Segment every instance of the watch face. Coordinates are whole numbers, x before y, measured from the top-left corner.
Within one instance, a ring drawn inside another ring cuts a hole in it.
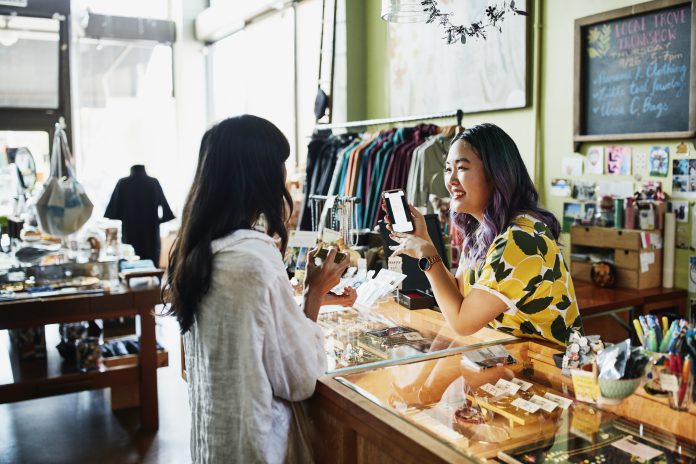
[[[424,258],[420,258],[418,262],[418,265],[421,271],[426,271],[430,268],[430,264],[427,258],[423,257]]]

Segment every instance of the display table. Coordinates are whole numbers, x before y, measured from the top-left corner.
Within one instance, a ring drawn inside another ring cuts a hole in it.
[[[136,363],[105,368],[99,371],[80,372],[73,368],[65,368],[59,357],[49,355],[47,360],[35,360],[18,363],[18,368],[13,370],[14,382],[0,385],[0,403],[11,402],[94,389],[128,387],[139,384],[138,391],[142,428],[153,431],[158,429],[158,409],[157,378],[158,356],[156,350],[154,308],[160,301],[160,290],[158,286],[135,290],[124,288],[107,293],[67,296],[0,302],[0,330],[33,327],[49,324],[75,322],[87,320],[139,316],[140,324],[140,353]],[[46,347],[50,351],[55,351],[53,347]]]

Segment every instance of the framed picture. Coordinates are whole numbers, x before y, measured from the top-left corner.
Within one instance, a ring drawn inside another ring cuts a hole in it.
[[[448,45],[443,39],[443,31],[436,23],[388,24],[388,73],[384,87],[388,94],[389,117],[400,117],[454,113],[458,108],[467,113],[527,107],[529,103],[531,78],[528,71],[531,67],[531,33],[533,22],[532,2],[528,0],[516,0],[516,7],[528,12],[529,16],[509,15],[501,25],[502,32],[492,28],[486,39]],[[468,24],[485,19],[485,4],[463,0],[451,0],[442,4],[443,12],[451,13],[451,22],[458,24]]]
[[[696,57],[693,45],[696,41],[692,1],[676,0],[655,0],[575,20],[574,142],[579,143],[591,141],[692,138],[696,133],[696,105],[694,101],[694,90],[696,86]]]

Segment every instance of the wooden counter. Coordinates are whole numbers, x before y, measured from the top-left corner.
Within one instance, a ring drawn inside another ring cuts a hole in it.
[[[556,424],[534,425],[535,429],[526,430],[529,426],[517,426],[505,442],[498,444],[463,446],[454,439],[450,442],[407,419],[422,410],[418,404],[431,405],[438,402],[445,390],[462,375],[459,354],[448,354],[440,358],[334,376],[326,375],[319,380],[315,394],[306,404],[313,444],[317,462],[384,463],[477,462],[494,459],[499,451],[534,442],[541,436],[548,436],[552,439],[558,433],[569,430],[569,420],[558,420]],[[687,412],[671,411],[664,399],[647,395],[640,387],[638,392],[617,406],[592,406],[579,403],[572,407],[572,411],[598,410],[597,417],[617,415],[658,429],[666,435],[696,441],[696,407]],[[562,395],[572,398],[572,384],[570,378],[562,376],[560,370],[554,366],[552,355],[559,352],[556,348],[534,341],[518,341],[507,344],[508,350],[522,362],[502,369],[509,375],[529,379],[541,387],[552,389]],[[398,379],[397,370],[401,373],[426,371],[424,384],[427,388],[419,388],[412,407],[406,408],[389,395]],[[485,377],[493,375],[495,368],[466,376],[466,382],[476,387],[479,383],[494,382]]]

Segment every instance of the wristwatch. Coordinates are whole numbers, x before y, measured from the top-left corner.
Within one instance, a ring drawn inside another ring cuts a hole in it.
[[[419,259],[418,264],[421,271],[425,272],[429,270],[434,264],[438,262],[442,262],[442,258],[438,255],[434,255],[436,256],[423,257]]]

